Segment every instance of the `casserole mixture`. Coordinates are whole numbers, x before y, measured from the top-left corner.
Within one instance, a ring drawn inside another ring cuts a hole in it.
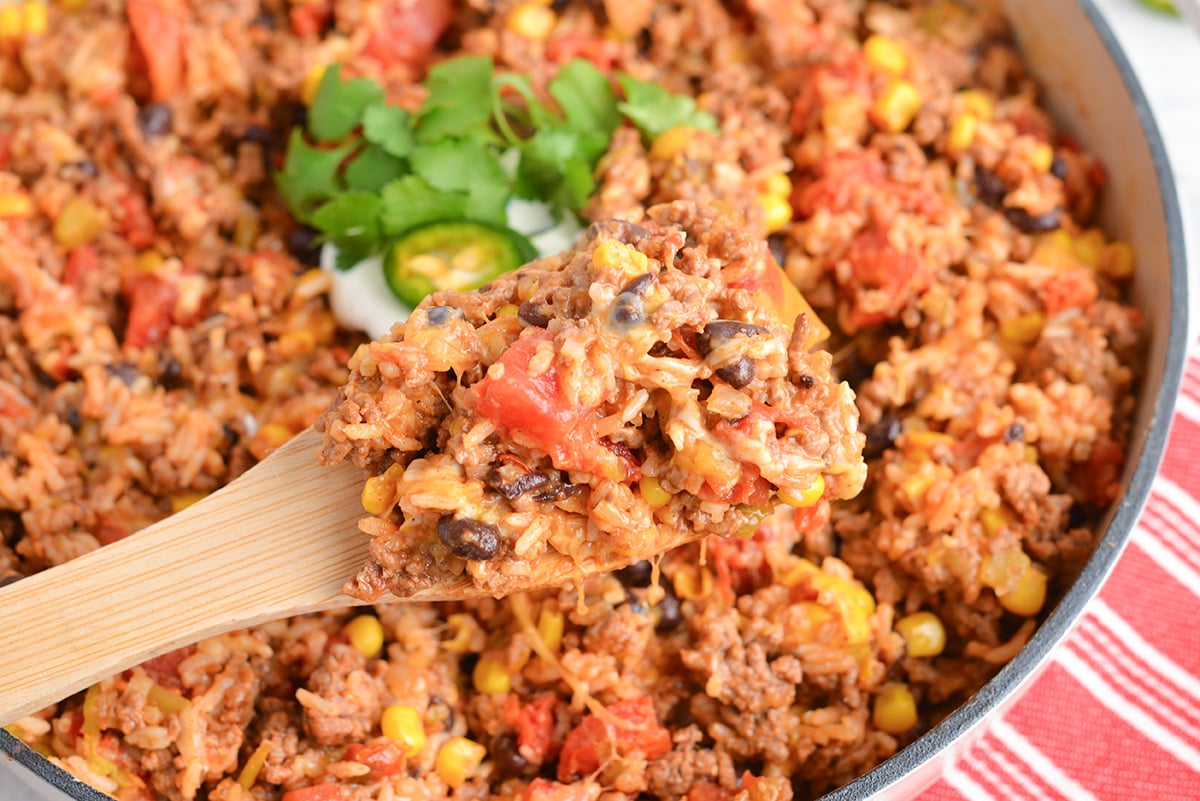
[[[499,74],[526,76],[535,95],[576,58],[666,90],[652,106],[669,111],[687,97],[713,121],[653,129],[623,121],[600,149],[581,222],[598,226],[569,260],[603,248],[655,246],[685,216],[706,215],[705,231],[737,225],[731,246],[763,240],[831,333],[811,374],[823,393],[844,379],[855,391],[868,468],[864,491],[849,502],[831,473],[819,497],[788,497],[745,537],[712,537],[574,588],[456,605],[395,605],[286,620],[223,636],[159,657],[10,727],[15,734],[83,780],[119,798],[315,801],[443,797],[576,801],[641,797],[698,800],[811,798],[864,772],[936,723],[1016,653],[1093,547],[1094,525],[1119,490],[1136,375],[1140,314],[1120,300],[1135,254],[1090,225],[1104,169],[1050,124],[1002,19],[939,1],[907,7],[842,0],[655,1],[417,0],[26,0],[0,7],[0,567],[11,581],[126,536],[219,487],[326,412],[338,388],[363,380],[365,336],[338,325],[327,302],[333,274],[317,269],[313,229],[298,225],[273,179],[331,64],[378,85],[395,108],[418,109],[427,67],[461,53],[490,56]],[[639,452],[635,438],[625,448],[649,466],[635,488],[623,448],[606,448],[628,512],[664,506],[699,525],[696,510],[674,507],[679,487],[746,517],[752,504],[717,457],[666,467],[667,452]],[[478,304],[524,305],[517,277],[498,277],[492,294],[426,302],[404,331],[428,327],[432,307]],[[573,482],[550,475],[516,504]],[[370,446],[349,446],[366,465],[388,470]],[[523,465],[507,462],[503,482],[517,482]],[[743,458],[764,475],[779,465]],[[738,349],[758,338],[734,333]]]

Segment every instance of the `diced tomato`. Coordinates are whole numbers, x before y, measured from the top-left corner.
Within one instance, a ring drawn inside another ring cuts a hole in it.
[[[13,133],[7,133],[5,134],[0,134],[0,170],[7,170],[11,159]]]
[[[562,784],[539,777],[533,780],[527,787],[522,797],[522,801],[590,801],[593,797],[590,785],[578,781],[570,784]]]
[[[398,65],[422,67],[428,59],[437,41],[453,21],[454,10],[452,0],[391,0],[380,8],[380,25],[371,35],[364,48],[364,54],[386,67]]]
[[[395,775],[403,771],[406,766],[406,758],[403,752],[395,742],[385,739],[381,739],[368,743],[354,743],[347,748],[344,755],[344,760],[356,762],[370,768],[372,777],[385,777]]]
[[[917,255],[892,246],[885,229],[871,228],[860,233],[852,240],[845,253],[845,258],[850,266],[854,281],[849,290],[854,293],[851,322],[859,326],[875,324],[898,314],[907,300],[922,292],[928,285],[929,278]],[[883,296],[882,300],[874,293],[869,295],[872,304],[870,308],[862,308],[863,296],[858,292],[863,288],[879,291]]]
[[[816,179],[806,183],[797,183],[792,196],[793,206],[798,214],[805,218],[811,217],[821,208],[836,214],[844,213],[851,209],[856,192],[880,186],[886,181],[886,175],[881,157],[876,151],[838,152],[822,162]]]
[[[1090,456],[1087,461],[1074,465],[1071,472],[1073,481],[1085,491],[1089,501],[1099,507],[1105,507],[1112,503],[1120,492],[1120,477],[1125,461],[1125,451],[1119,444],[1109,439],[1102,439],[1093,444]]]
[[[548,41],[546,48],[546,57],[549,62],[557,64],[565,64],[577,58],[581,58],[590,62],[600,71],[607,74],[611,72],[619,56],[618,44],[613,40],[609,40],[582,33],[568,33]]]
[[[760,476],[758,468],[751,464],[743,464],[740,477],[729,489],[723,491],[714,487],[707,480],[702,486],[698,494],[703,500],[727,503],[735,505],[763,505],[770,501],[772,485]]]
[[[652,700],[646,697],[618,702],[605,708],[607,712],[630,725],[620,727],[608,724],[593,713],[585,716],[578,725],[567,734],[560,754],[557,777],[560,781],[568,782],[595,771],[613,751],[622,757],[639,752],[646,760],[653,760],[667,753],[671,748],[671,733],[658,722]]]
[[[828,523],[831,517],[831,506],[827,503],[819,503],[809,507],[799,507],[794,510],[793,518],[797,530],[801,532],[815,532]]]
[[[345,792],[342,786],[328,783],[324,783],[307,787],[289,790],[282,795],[281,801],[345,801]]]
[[[789,119],[789,125],[794,133],[803,134],[819,121],[822,110],[826,105],[854,96],[860,98],[865,108],[871,98],[871,74],[864,57],[858,53],[852,53],[836,62],[804,67],[793,80],[790,75],[784,79],[796,86]]]
[[[761,546],[752,539],[743,539],[735,537],[712,537],[707,541],[710,563],[716,572],[716,583],[726,598],[731,599],[736,595],[745,594],[767,584],[772,578],[771,566],[766,562]]]
[[[96,270],[99,265],[99,258],[94,247],[87,245],[83,245],[74,248],[70,251],[63,272],[62,283],[77,289],[81,287],[85,275]]]
[[[156,684],[173,689],[181,689],[183,685],[178,670],[180,664],[195,652],[195,646],[189,645],[163,654],[141,663],[141,667]]]
[[[692,786],[685,797],[685,801],[727,801],[731,795],[717,784],[712,782],[698,782]]]
[[[0,418],[18,419],[30,416],[33,411],[33,405],[17,386],[7,381],[0,379]]]
[[[514,694],[506,700],[505,721],[517,728],[518,745],[523,749],[527,749],[544,761],[550,752],[553,737],[555,696],[551,694],[546,694],[522,705]]]
[[[166,336],[172,322],[172,312],[177,296],[176,287],[154,274],[146,273],[135,276],[125,287],[125,295],[130,309],[123,342],[128,347],[141,348],[161,342]]]
[[[1087,269],[1069,269],[1055,272],[1045,283],[1042,288],[1042,298],[1047,314],[1052,315],[1068,308],[1087,308],[1095,302],[1098,296],[1098,286],[1091,271]]]
[[[320,0],[309,0],[308,2],[294,3],[289,10],[289,19],[293,32],[299,37],[313,37],[321,35],[326,29],[333,17],[333,9],[331,3]]]
[[[155,225],[144,196],[131,187],[129,192],[124,195],[120,202],[120,218],[118,222],[120,232],[132,247],[140,250],[148,247],[153,244],[157,233]]]
[[[145,60],[151,86],[151,98],[156,101],[165,101],[174,96],[182,87],[184,70],[184,31],[188,17],[188,9],[183,0],[126,0],[126,11],[134,40]]]

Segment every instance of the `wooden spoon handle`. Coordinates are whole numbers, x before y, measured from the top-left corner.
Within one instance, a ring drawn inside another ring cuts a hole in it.
[[[126,539],[0,589],[4,623],[0,631],[0,725],[8,723],[149,658],[203,638],[288,615],[360,603],[340,593],[343,582],[367,561],[368,538],[357,530],[363,474],[351,465],[319,466],[315,454],[320,435],[309,429],[275,452],[270,458],[210,497]]]

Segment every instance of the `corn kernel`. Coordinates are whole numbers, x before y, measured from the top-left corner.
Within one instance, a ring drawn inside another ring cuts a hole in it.
[[[896,79],[891,81],[874,102],[871,113],[876,124],[884,131],[895,133],[905,130],[915,117],[922,104],[922,98],[916,87],[908,81]]]
[[[1044,605],[1047,594],[1047,576],[1034,565],[1028,564],[1022,572],[1011,590],[997,593],[998,600],[1005,609],[1017,615],[1029,617],[1037,614]]]
[[[156,251],[145,251],[137,256],[135,260],[135,264],[139,272],[144,273],[152,273],[158,269],[165,261],[162,255]]]
[[[1075,237],[1072,244],[1072,249],[1075,256],[1080,262],[1093,269],[1100,269],[1106,244],[1103,233],[1097,229],[1092,228]]]
[[[1032,344],[1040,337],[1045,321],[1044,315],[1040,312],[1030,312],[1000,322],[1000,333],[1003,338],[1011,342],[1024,345]]]
[[[787,197],[771,193],[765,193],[758,196],[757,200],[764,213],[764,220],[767,231],[771,233],[780,231],[792,220],[793,210]]]
[[[865,60],[871,66],[894,75],[900,75],[907,69],[909,61],[908,55],[903,45],[893,38],[878,34],[873,34],[867,38],[863,44],[863,52]]]
[[[676,155],[684,151],[690,139],[697,132],[694,128],[687,126],[677,126],[666,131],[655,138],[650,149],[650,156],[655,159],[664,161],[673,159]]]
[[[417,710],[408,705],[391,705],[384,709],[381,718],[382,734],[399,745],[407,757],[414,757],[422,750],[427,740],[423,722]]]
[[[1134,271],[1134,253],[1129,245],[1120,241],[1113,241],[1106,245],[1100,261],[1100,270],[1110,277],[1118,280],[1130,278]]]
[[[700,600],[708,596],[712,590],[713,581],[711,572],[705,568],[687,565],[680,568],[674,575],[672,579],[672,585],[677,597],[683,600]]]
[[[65,11],[79,11],[86,7],[89,0],[59,0],[59,4]]]
[[[995,111],[995,101],[989,93],[984,90],[968,89],[959,91],[956,95],[963,109],[973,114],[980,120],[986,121],[992,119]]]
[[[780,580],[781,584],[787,587],[795,587],[810,577],[819,573],[819,568],[812,562],[806,559],[799,559],[783,576]]]
[[[931,472],[920,472],[912,475],[902,481],[899,488],[910,504],[914,507],[922,501],[925,495],[937,480],[937,476]]]
[[[639,275],[645,273],[650,268],[647,256],[631,246],[613,239],[601,241],[597,246],[592,259],[596,267],[618,270],[631,275]]]
[[[452,789],[456,789],[464,784],[469,776],[482,762],[486,754],[486,748],[482,745],[464,737],[453,737],[442,745],[435,760],[435,769],[440,778]]]
[[[956,118],[948,133],[946,146],[949,153],[958,153],[967,149],[974,141],[978,128],[979,118],[971,113],[963,113]]]
[[[376,616],[365,614],[354,617],[345,627],[345,633],[349,639],[352,646],[367,658],[373,658],[381,652],[384,642],[384,633],[382,625]]]
[[[1037,464],[1040,460],[1040,455],[1036,446],[1032,444],[1026,444],[1024,451],[1024,461]]]
[[[979,511],[979,519],[985,531],[989,536],[993,537],[1001,531],[1007,524],[1006,518],[1002,510],[997,507],[985,507]]]
[[[552,9],[538,2],[523,2],[512,9],[506,18],[506,27],[513,33],[525,39],[541,42],[547,40],[553,32],[557,22],[557,15]]]
[[[491,653],[482,656],[476,664],[472,674],[472,680],[476,691],[485,694],[503,694],[509,692],[511,688],[511,678],[506,667],[497,654]]]
[[[42,0],[28,0],[22,6],[23,26],[25,35],[38,36],[46,32],[48,24],[47,4]]]
[[[785,198],[791,195],[793,187],[792,183],[788,175],[782,172],[773,172],[763,179],[761,187],[763,193],[776,195]]]
[[[798,508],[810,508],[820,501],[824,494],[826,483],[823,475],[819,473],[806,488],[796,493],[783,489],[779,491],[778,495],[780,499],[789,505]]]
[[[31,200],[28,195],[17,192],[0,194],[0,217],[28,217],[33,214],[34,208]]]
[[[20,5],[12,4],[0,5],[0,38],[7,39],[15,39],[21,37],[24,31],[24,16]]]
[[[506,317],[513,317],[518,315],[519,307],[514,304],[505,304],[497,309],[495,313],[495,318]]]
[[[52,232],[55,241],[64,246],[70,248],[90,243],[104,231],[107,221],[105,213],[90,201],[82,197],[73,197],[63,208],[55,221]]]
[[[382,475],[368,477],[361,493],[361,503],[364,510],[369,514],[380,517],[389,511],[395,500],[395,484]]]
[[[300,93],[301,101],[307,106],[312,104],[323,78],[328,65],[324,64],[314,64],[306,73],[300,88]]]
[[[643,475],[639,482],[639,491],[644,501],[649,505],[656,508],[666,505],[671,499],[671,493],[667,492],[661,485],[660,481],[656,477],[648,475]]]
[[[896,622],[895,628],[905,640],[907,655],[915,657],[929,657],[938,655],[945,649],[946,633],[942,622],[933,612],[921,611],[906,616]]]
[[[260,440],[264,447],[269,450],[280,447],[288,442],[292,438],[293,434],[291,430],[281,424],[273,423],[269,423],[262,426],[257,433],[256,438]]]
[[[1029,162],[1033,168],[1039,172],[1045,173],[1049,171],[1053,161],[1054,153],[1052,146],[1046,143],[1038,143],[1034,148],[1029,157]]]
[[[562,613],[556,609],[551,609],[547,607],[543,607],[539,614],[537,626],[537,631],[543,642],[551,651],[557,651],[561,644],[564,630],[564,618]]]
[[[911,729],[918,721],[918,717],[915,699],[911,691],[906,685],[894,683],[884,685],[875,697],[872,719],[875,726],[882,731],[892,734],[901,734]]]
[[[448,616],[446,620],[447,629],[451,636],[441,641],[441,647],[450,652],[461,654],[479,652],[484,647],[485,635],[472,614],[456,613]]]
[[[184,492],[177,495],[172,496],[170,500],[172,513],[177,513],[193,505],[207,496],[209,493],[201,492]]]

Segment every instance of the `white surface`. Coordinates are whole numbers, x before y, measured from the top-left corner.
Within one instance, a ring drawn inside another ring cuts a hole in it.
[[[1193,262],[1200,264],[1200,201],[1200,38],[1178,20],[1145,9],[1133,0],[1094,0],[1104,14],[1123,47],[1138,76],[1154,112],[1172,164],[1183,208],[1188,247]],[[0,801],[25,801],[30,798],[29,790],[6,777],[0,777]],[[1200,308],[1200,270],[1191,270],[1192,308]],[[1200,315],[1192,315],[1194,327]]]

